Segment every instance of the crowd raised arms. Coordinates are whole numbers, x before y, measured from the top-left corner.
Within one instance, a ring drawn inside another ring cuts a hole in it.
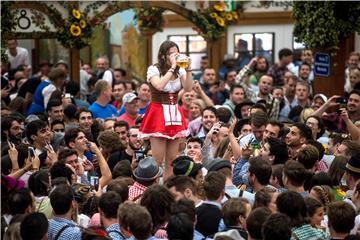
[[[360,53],[351,53],[346,63],[344,95],[329,96],[314,89],[314,61],[312,51],[304,49],[299,59],[295,59],[291,49],[279,49],[279,61],[271,66],[265,56],[257,56],[240,65],[238,60],[227,56],[218,73],[210,64],[207,55],[198,60],[182,54],[176,42],[166,41],[160,44],[156,63],[147,68],[146,77],[140,81],[131,80],[124,69],[112,67],[107,56],[99,56],[94,67],[87,63],[81,63],[80,84],[69,77],[68,63],[60,61],[53,65],[45,59],[37,66],[30,66],[28,53],[13,39],[7,41],[7,54],[11,54],[11,64],[2,63],[1,81],[1,180],[2,212],[1,237],[5,239],[51,239],[133,239],[140,240],[167,239],[172,240],[237,239],[358,239],[360,218]],[[31,73],[32,68],[40,71]]]

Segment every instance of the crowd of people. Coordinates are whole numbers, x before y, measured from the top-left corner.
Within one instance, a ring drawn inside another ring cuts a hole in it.
[[[54,239],[132,239],[136,240],[167,239],[171,240],[240,239],[298,240],[313,239],[360,239],[360,53],[352,52],[346,64],[344,95],[327,96],[314,90],[313,53],[309,50],[303,50],[300,59],[295,59],[291,49],[280,49],[278,62],[270,67],[265,57],[257,56],[241,69],[237,69],[235,60],[226,63],[224,77],[220,79],[215,69],[210,66],[206,56],[200,60],[201,72],[193,73],[190,60],[184,68],[176,65],[180,50],[174,42],[166,41],[160,45],[157,63],[149,67],[145,81],[137,82],[127,79],[124,69],[112,69],[106,56],[98,57],[94,70],[88,63],[81,63],[80,84],[70,79],[68,62],[60,61],[54,65],[45,60],[37,68],[30,67],[26,50],[18,46],[15,39],[7,40],[10,63],[1,63],[1,235],[3,239]],[[40,70],[31,74],[32,69]]]

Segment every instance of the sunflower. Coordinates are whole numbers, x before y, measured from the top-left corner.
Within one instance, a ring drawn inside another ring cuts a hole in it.
[[[226,16],[226,20],[231,21],[233,20],[233,17],[231,13],[226,13],[225,18]]]
[[[70,28],[70,32],[72,35],[76,37],[81,35],[81,28],[79,26],[72,24]]]
[[[220,17],[217,17],[216,20],[219,26],[224,27],[225,23],[224,19]]]
[[[219,5],[220,4],[215,4],[214,7],[214,9],[221,12],[225,10],[224,9],[223,6]]]
[[[77,19],[80,19],[81,15],[80,11],[79,11],[75,9],[73,9],[72,12],[73,16]]]
[[[218,16],[217,13],[213,12],[210,14],[210,17],[215,18]]]
[[[233,17],[234,19],[238,19],[238,15],[235,11],[231,13],[233,14]]]
[[[84,20],[80,20],[79,25],[81,28],[85,28],[86,26],[86,22]]]

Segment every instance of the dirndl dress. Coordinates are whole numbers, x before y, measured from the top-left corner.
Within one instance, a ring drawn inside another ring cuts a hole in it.
[[[149,80],[152,77],[156,75],[160,76],[160,72],[156,66],[149,66],[147,73],[147,80],[149,84],[151,92],[152,100],[145,113],[141,124],[139,136],[143,138],[146,137],[159,137],[169,139],[175,139],[188,136],[188,130],[186,120],[183,111],[178,107],[177,100],[178,93],[182,86],[180,78],[187,72],[181,68],[179,70],[179,77],[176,79],[168,82],[163,91],[159,91],[152,86]]]

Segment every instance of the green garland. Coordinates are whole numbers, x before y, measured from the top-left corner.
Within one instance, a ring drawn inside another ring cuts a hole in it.
[[[141,29],[153,29],[157,31],[162,31],[163,23],[164,25],[164,20],[162,14],[164,11],[164,9],[155,7],[150,7],[148,8],[136,8],[135,11],[134,19],[137,23],[138,27]]]
[[[238,17],[238,13],[235,11],[225,12],[224,7],[221,3],[217,3],[207,9],[202,11],[197,12],[193,11],[191,17],[192,22],[197,26],[196,30],[202,35],[203,35],[205,39],[212,41],[216,40],[224,34],[226,29],[228,25],[237,21]]]
[[[50,12],[49,18],[52,22],[57,28],[56,38],[64,47],[69,48],[75,48],[80,49],[87,46],[91,43],[92,37],[92,28],[87,19],[87,14],[81,13],[76,5],[70,2],[63,3],[63,5],[69,12],[68,18],[64,19],[62,24],[59,26],[52,20],[61,18],[61,13],[52,5],[49,6],[49,14]],[[46,31],[43,25],[38,26]]]
[[[355,32],[360,32],[360,2],[347,2],[323,1],[319,2],[307,1],[295,1],[293,8],[293,16],[295,20],[294,31],[293,32],[297,42],[304,42],[307,48],[328,48],[334,51],[338,50],[339,40],[341,38],[346,38],[351,34]]]

